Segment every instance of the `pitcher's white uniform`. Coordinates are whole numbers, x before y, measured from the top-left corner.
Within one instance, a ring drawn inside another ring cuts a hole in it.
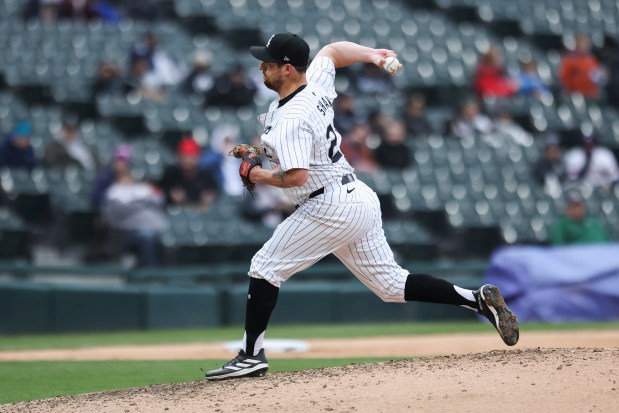
[[[317,57],[307,69],[307,86],[282,101],[277,100],[272,103],[268,113],[260,116],[259,120],[265,128],[261,138],[265,153],[273,167],[280,167],[284,172],[296,168],[307,169],[310,173],[304,186],[282,189],[288,198],[298,206],[295,212],[279,225],[271,238],[252,259],[249,277],[264,279],[277,287],[295,273],[304,270],[330,253],[335,254],[355,276],[383,300],[393,302],[404,302],[404,288],[409,272],[398,265],[384,235],[379,201],[375,193],[365,184],[353,177],[353,170],[339,150],[341,137],[333,126],[333,100],[337,97],[334,86],[335,70],[333,61],[327,57]]]

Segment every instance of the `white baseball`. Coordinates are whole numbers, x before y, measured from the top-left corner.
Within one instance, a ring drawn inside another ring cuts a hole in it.
[[[390,73],[394,73],[398,71],[400,64],[399,60],[396,57],[390,56],[385,59],[383,66],[383,67],[386,71]]]

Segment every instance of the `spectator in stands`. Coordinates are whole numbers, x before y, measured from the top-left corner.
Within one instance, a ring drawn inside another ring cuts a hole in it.
[[[57,21],[57,10],[59,5],[62,0],[29,0],[24,7],[22,13],[24,20],[39,19],[43,22],[48,23]]]
[[[412,155],[410,150],[405,143],[406,139],[406,128],[402,120],[392,119],[386,127],[384,136],[375,151],[376,160],[381,167],[387,169],[391,169],[402,170],[412,165]]]
[[[222,75],[217,78],[213,87],[207,95],[207,105],[231,107],[235,108],[252,105],[254,97],[257,91],[257,87],[250,78],[246,75],[245,70],[241,64],[238,64],[228,72]]]
[[[91,249],[87,255],[87,259],[96,261],[113,258],[117,252],[110,241],[110,232],[103,219],[101,212],[101,207],[108,189],[114,182],[116,171],[125,168],[131,168],[131,161],[133,152],[131,146],[123,144],[118,146],[113,153],[111,162],[99,172],[92,187],[91,198],[91,204],[94,214],[94,232],[91,238]]]
[[[240,160],[228,155],[229,151],[239,143],[240,129],[234,125],[223,124],[215,129],[212,133],[212,137],[209,150],[205,151],[200,160],[200,167],[210,173],[214,176],[220,190],[228,195],[236,196],[241,195],[243,191],[243,187],[238,176],[238,171],[240,164]]]
[[[402,116],[403,121],[405,122],[407,131],[409,135],[414,137],[431,135],[434,131],[432,126],[428,120],[425,113],[426,102],[424,96],[420,94],[413,94],[408,97]]]
[[[370,127],[372,134],[382,138],[385,134],[388,126],[392,119],[383,112],[377,109],[371,112],[368,117],[368,124]]]
[[[515,79],[518,86],[518,93],[526,95],[532,95],[538,97],[551,93],[548,87],[538,74],[536,62],[531,59],[521,61],[520,66],[520,71]]]
[[[372,150],[367,144],[371,139],[371,129],[367,123],[357,123],[352,128],[343,138],[341,144],[340,149],[346,158],[350,165],[354,167],[356,171],[370,173],[376,172],[379,168]]]
[[[581,145],[572,149],[565,154],[565,166],[569,180],[596,187],[609,187],[619,180],[619,167],[616,159],[614,155],[608,148],[598,145],[596,136],[589,134],[583,134],[581,141]]]
[[[385,71],[371,63],[365,63],[360,66],[360,70],[352,75],[352,82],[354,90],[355,90],[361,94],[380,95],[387,95],[393,93],[395,90],[395,86],[393,82],[392,76]]]
[[[561,84],[565,92],[570,93],[579,93],[586,97],[595,98],[599,96],[599,85],[604,81],[604,75],[599,63],[595,56],[591,52],[591,47],[589,38],[585,33],[581,33],[575,36],[575,50],[563,54],[560,65],[559,74]]]
[[[71,115],[65,117],[59,130],[54,135],[53,140],[49,142],[45,148],[43,160],[44,164],[49,168],[58,168],[63,169],[70,166],[74,166],[93,173],[98,167],[98,160],[97,155],[94,149],[85,144],[81,138],[79,130],[79,122],[77,116]]]
[[[132,148],[128,145],[122,144],[115,149],[112,160],[109,166],[102,170],[97,176],[94,183],[91,198],[91,203],[95,211],[99,211],[107,190],[112,184],[114,181],[117,170],[121,170],[125,168],[131,168],[131,162],[133,154]]]
[[[161,101],[165,99],[165,94],[163,89],[163,85],[158,77],[153,72],[148,69],[149,65],[148,60],[144,58],[137,58],[132,62],[131,67],[130,74],[126,82],[125,89],[126,93],[139,93],[143,97],[150,100]]]
[[[96,7],[94,0],[62,0],[59,5],[58,10],[58,19],[77,19],[92,20],[100,17],[100,14]]]
[[[606,229],[600,221],[593,217],[588,216],[585,203],[581,195],[574,191],[567,193],[566,200],[565,215],[557,220],[550,229],[550,243],[554,245],[583,244],[600,243],[609,242],[610,238]]]
[[[214,77],[211,71],[212,54],[205,50],[198,50],[193,54],[192,63],[192,67],[189,73],[182,83],[182,90],[186,93],[191,93],[200,95],[204,95],[211,90],[214,84]]]
[[[199,145],[190,137],[185,137],[179,142],[177,152],[177,164],[168,166],[165,170],[164,174],[159,183],[159,185],[165,193],[167,204],[174,205],[196,207],[200,209],[205,209],[209,207],[215,199],[218,190],[216,181],[213,174],[199,168],[199,159],[202,151]]]
[[[364,120],[362,116],[358,112],[356,108],[356,102],[353,96],[343,93],[338,95],[333,104],[334,112],[334,125],[336,130],[343,136],[347,135],[350,130],[358,123]]]
[[[472,99],[465,102],[461,107],[460,113],[456,119],[451,124],[451,129],[450,133],[459,138],[472,138],[489,133],[493,130],[494,126],[490,118],[481,113],[478,104],[475,100]]]
[[[23,15],[25,20],[37,18],[44,22],[55,22],[59,19],[86,20],[100,19],[105,22],[114,23],[118,23],[121,17],[117,10],[103,0],[29,0],[23,11]]]
[[[136,181],[131,174],[131,165],[127,147],[119,147],[116,151],[112,165],[113,175],[113,181],[103,196],[101,211],[105,223],[116,232],[120,241],[119,245],[122,252],[132,252],[137,255],[139,267],[152,267],[160,264],[160,233],[168,225],[163,211],[164,197],[159,189],[148,183]]]
[[[17,124],[10,133],[0,145],[0,167],[18,168],[33,169],[38,163],[34,151],[31,145],[30,139],[32,135],[32,125],[28,122],[24,121]]]
[[[182,82],[186,75],[185,70],[181,64],[169,53],[163,48],[154,33],[149,32],[144,36],[144,41],[133,47],[130,54],[130,63],[133,67],[136,61],[141,61],[145,60],[148,63],[146,71],[156,84],[163,86],[177,86]]]
[[[117,94],[121,94],[125,92],[126,85],[121,76],[118,66],[114,62],[102,61],[99,65],[95,79],[91,86],[91,93],[93,98],[100,94],[109,94],[113,95]]]
[[[517,92],[517,84],[506,75],[502,55],[498,48],[492,46],[487,52],[482,55],[478,65],[474,83],[476,92],[479,98],[494,97],[498,98],[511,96]]]
[[[520,145],[525,146],[529,146],[533,144],[533,136],[518,124],[514,120],[511,114],[505,109],[499,109],[497,115],[494,119],[494,130],[499,134],[501,138],[508,138]]]
[[[560,194],[562,185],[567,176],[558,139],[554,134],[546,138],[545,147],[541,158],[536,161],[533,170],[533,175],[537,183],[544,187],[545,191],[550,194]]]

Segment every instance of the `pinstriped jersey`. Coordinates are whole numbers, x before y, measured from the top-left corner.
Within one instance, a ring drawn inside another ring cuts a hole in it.
[[[279,167],[284,171],[297,168],[308,169],[308,180],[303,186],[282,189],[291,202],[298,204],[307,199],[313,191],[340,181],[342,177],[354,171],[340,151],[341,136],[335,129],[333,125],[334,112],[332,107],[333,101],[337,96],[334,85],[335,69],[333,61],[325,56],[314,59],[308,68],[306,73],[307,85],[288,100],[281,105],[279,99],[272,102],[267,113],[257,117],[264,128],[261,140],[265,153],[273,168]]]

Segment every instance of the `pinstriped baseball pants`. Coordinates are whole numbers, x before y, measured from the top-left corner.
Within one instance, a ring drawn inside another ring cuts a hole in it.
[[[404,302],[404,288],[409,272],[398,265],[384,235],[379,201],[375,193],[363,182],[356,180],[345,185],[335,184],[325,189],[325,193],[302,203],[297,210],[277,227],[273,235],[252,259],[248,276],[265,280],[277,287],[293,275],[309,267],[332,252],[358,279],[383,300],[389,302]]]

